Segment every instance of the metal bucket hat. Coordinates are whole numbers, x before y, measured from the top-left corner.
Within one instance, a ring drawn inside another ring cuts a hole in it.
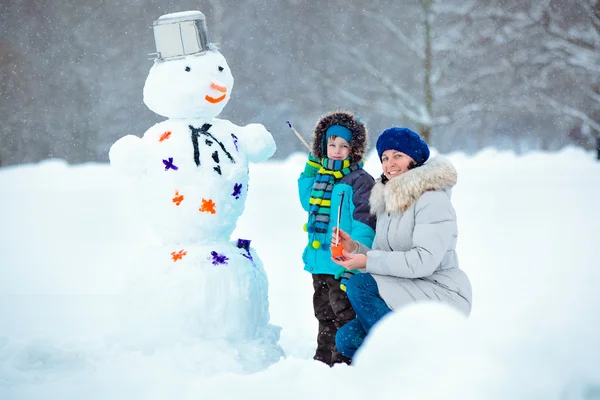
[[[156,47],[156,52],[149,54],[150,59],[157,61],[165,61],[173,59],[181,58],[192,55],[200,55],[209,50],[209,43],[206,23],[206,19],[203,13],[199,11],[185,11],[181,12],[168,14],[163,15],[153,22],[153,28]]]

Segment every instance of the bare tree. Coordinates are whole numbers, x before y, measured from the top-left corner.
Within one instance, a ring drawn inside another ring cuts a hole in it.
[[[532,10],[532,17],[540,19],[546,39],[543,46],[555,57],[556,61],[547,66],[553,70],[559,70],[573,82],[577,82],[584,97],[577,105],[565,104],[560,97],[555,96],[551,93],[545,93],[544,98],[548,105],[560,113],[581,121],[593,131],[596,141],[597,159],[600,160],[600,0],[586,0],[568,1],[544,0],[536,9]]]
[[[436,142],[432,135],[433,127],[455,123],[474,113],[480,113],[491,110],[496,104],[487,100],[484,94],[486,90],[498,90],[511,66],[499,58],[499,52],[493,50],[498,29],[490,25],[489,10],[477,2],[446,2],[431,0],[418,0],[410,4],[404,3],[401,10],[392,11],[387,3],[375,2],[370,9],[354,8],[358,13],[369,21],[365,24],[378,27],[381,31],[377,36],[390,38],[387,43],[374,48],[379,51],[383,48],[389,55],[385,57],[376,56],[369,48],[354,46],[348,42],[338,45],[339,51],[351,54],[359,68],[373,78],[379,85],[371,86],[365,100],[347,90],[341,90],[348,100],[363,105],[369,104],[381,114],[398,119],[406,119],[417,126],[425,140]]]
[[[557,116],[577,121],[576,124],[583,127],[580,132],[591,132],[591,136],[595,137],[598,156],[600,160],[600,0],[545,0],[520,3],[521,9],[516,13],[505,13],[501,16],[507,29],[511,31],[511,36],[523,52],[523,56],[510,60],[516,76],[523,84],[522,92],[527,94],[525,107],[534,107]]]

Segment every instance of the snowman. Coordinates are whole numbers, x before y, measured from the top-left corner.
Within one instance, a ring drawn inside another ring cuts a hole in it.
[[[119,174],[130,178],[145,220],[155,233],[158,242],[142,250],[130,271],[129,285],[124,289],[129,298],[125,323],[142,330],[147,343],[155,345],[175,340],[194,339],[227,341],[230,345],[255,343],[258,353],[276,358],[281,354],[277,344],[280,329],[269,324],[267,280],[261,261],[247,238],[231,238],[238,218],[244,210],[249,178],[248,163],[266,161],[277,149],[271,135],[261,123],[240,126],[216,117],[229,101],[235,80],[224,57],[208,39],[204,15],[199,10],[162,15],[153,25],[157,51],[143,90],[144,102],[148,108],[167,119],[149,128],[141,138],[131,135],[123,137],[111,147],[109,156],[112,169]],[[136,340],[143,341],[138,331]]]

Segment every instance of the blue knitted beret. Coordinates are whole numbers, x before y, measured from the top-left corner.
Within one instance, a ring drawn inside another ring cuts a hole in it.
[[[408,128],[393,127],[387,129],[380,134],[376,143],[376,148],[381,161],[383,151],[391,149],[404,153],[414,159],[418,166],[419,166],[425,163],[429,157],[430,153],[427,143],[416,133]]]

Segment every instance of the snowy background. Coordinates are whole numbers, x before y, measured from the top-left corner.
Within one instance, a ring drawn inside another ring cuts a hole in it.
[[[374,133],[399,123],[421,133],[431,127],[431,138],[425,140],[444,153],[459,150],[470,155],[488,146],[523,153],[534,150],[559,150],[568,144],[594,150],[600,129],[600,0],[339,0],[77,0],[5,0],[0,2],[0,61],[0,162],[4,166],[60,157],[74,164],[84,162],[107,162],[110,145],[127,133],[140,134],[163,119],[148,109],[140,99],[150,65],[147,54],[156,51],[151,24],[162,14],[195,9],[205,13],[210,41],[217,43],[232,69],[236,84],[231,100],[220,117],[245,124],[253,122],[263,123],[279,143],[275,158],[280,161],[304,148],[298,140],[286,140],[289,133],[284,121],[291,120],[300,132],[309,133],[322,113],[339,108],[354,110]]]
[[[255,374],[224,372],[227,361],[201,347],[177,343],[150,351],[131,351],[120,343],[118,311],[122,301],[119,290],[131,255],[148,239],[131,203],[122,202],[126,186],[105,163],[72,166],[58,159],[0,169],[0,390],[0,399],[240,399],[370,398],[519,399],[600,399],[600,305],[598,248],[600,243],[600,166],[591,152],[567,148],[558,153],[531,153],[522,156],[488,149],[471,156],[449,154],[459,173],[459,182],[452,195],[459,222],[459,258],[474,287],[473,315],[467,321],[453,310],[434,304],[423,304],[392,315],[379,324],[355,359],[355,365],[330,368],[312,360],[317,327],[312,311],[310,276],[302,270],[301,255],[306,240],[302,227],[306,217],[297,200],[296,180],[306,158],[298,152],[281,161],[250,165],[250,192],[234,236],[249,238],[263,261],[269,280],[271,323],[282,327],[280,343],[287,357]],[[365,168],[375,176],[381,171],[376,155],[370,153]]]

